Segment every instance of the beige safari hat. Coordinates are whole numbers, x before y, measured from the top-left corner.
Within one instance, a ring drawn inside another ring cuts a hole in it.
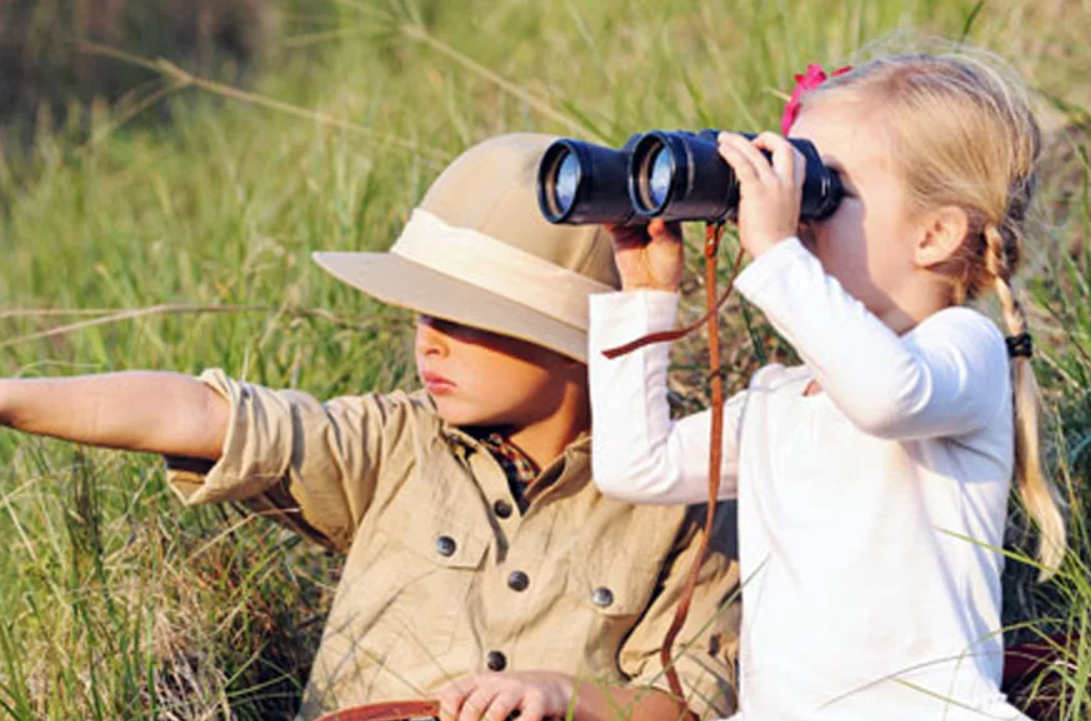
[[[620,286],[610,236],[601,226],[552,225],[543,219],[536,202],[536,177],[539,158],[554,137],[537,134],[511,134],[490,139],[469,149],[452,162],[435,181],[388,252],[317,252],[313,257],[318,264],[339,279],[383,301],[421,313],[525,340],[586,363],[589,294],[613,290]]]

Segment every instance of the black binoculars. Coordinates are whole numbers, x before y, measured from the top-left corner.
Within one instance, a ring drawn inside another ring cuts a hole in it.
[[[620,150],[565,138],[554,141],[545,151],[538,167],[537,196],[542,215],[552,223],[583,224],[625,224],[634,219],[661,217],[671,221],[695,221],[718,222],[736,215],[739,201],[739,185],[734,172],[718,153],[717,130],[706,129],[699,132],[656,130],[631,136]],[[805,139],[789,140],[806,158],[806,177],[802,192],[801,219],[820,220],[834,213],[842,197],[842,188],[838,174],[823,164],[815,146]]]

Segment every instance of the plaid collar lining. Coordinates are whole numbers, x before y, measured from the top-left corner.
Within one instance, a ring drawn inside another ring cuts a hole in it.
[[[499,432],[494,431],[480,439],[483,446],[488,449],[504,471],[511,489],[522,511],[526,510],[528,504],[527,497],[528,490],[537,478],[539,473],[537,467],[522,451]]]

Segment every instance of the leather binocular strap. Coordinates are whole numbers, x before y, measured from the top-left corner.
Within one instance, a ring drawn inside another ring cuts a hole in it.
[[[672,653],[673,644],[687,617],[700,569],[706,558],[711,537],[721,478],[724,394],[720,365],[719,330],[717,312],[730,294],[741,265],[743,254],[741,247],[737,254],[727,288],[717,300],[716,281],[716,261],[724,224],[711,224],[706,225],[706,238],[704,250],[706,313],[694,323],[677,330],[649,334],[622,346],[604,351],[604,356],[611,359],[655,342],[675,340],[706,324],[708,336],[711,412],[708,506],[704,532],[697,555],[692,565],[677,606],[675,615],[663,641],[660,651],[660,659],[672,692],[680,702],[685,702],[685,693],[675,668]]]
[[[363,705],[338,711],[323,716],[317,721],[405,721],[409,719],[432,718],[438,718],[440,706],[439,702],[435,700],[404,700]]]

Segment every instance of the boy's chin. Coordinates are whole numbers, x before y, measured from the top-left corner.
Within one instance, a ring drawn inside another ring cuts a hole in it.
[[[489,415],[472,408],[467,408],[464,404],[441,397],[432,396],[437,415],[448,424],[458,427],[481,426],[496,425],[496,421]]]

